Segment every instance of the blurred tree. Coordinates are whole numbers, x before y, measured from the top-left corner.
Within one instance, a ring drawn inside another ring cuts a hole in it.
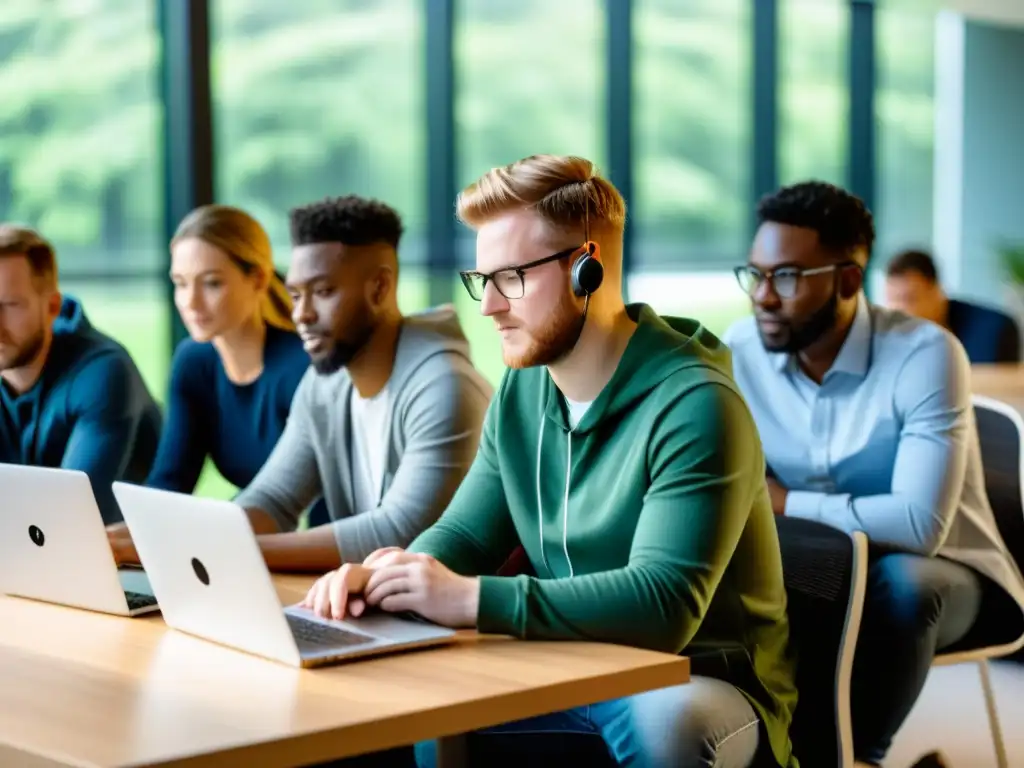
[[[633,223],[637,227],[635,257],[640,268],[684,268],[716,262],[722,268],[731,267],[746,249],[750,181],[751,101],[751,17],[749,0],[638,0],[634,9],[636,73],[634,122],[636,163]]]
[[[108,260],[125,259],[129,248],[141,249],[148,266],[154,265],[153,235],[160,207],[160,158],[156,138],[159,114],[154,74],[158,49],[151,3],[133,0],[21,0],[0,5],[0,138],[0,218],[21,221],[39,227],[69,255],[68,267],[85,255],[76,246],[106,249]]]
[[[350,192],[379,197],[399,209],[411,231],[422,229],[424,180],[423,23],[419,3],[411,0],[305,0],[283,3],[276,0],[220,0],[213,4],[213,54],[217,183],[217,198],[247,208],[265,224],[276,244],[287,243],[287,208],[313,199]]]
[[[466,185],[488,170],[532,154],[548,153],[582,155],[602,166],[605,156],[604,139],[605,35],[602,0],[523,0],[495,3],[491,0],[462,0],[457,4],[455,52],[458,183]]]
[[[840,184],[845,182],[846,175],[848,107],[847,74],[849,24],[849,0],[780,0],[779,40],[780,70],[779,181],[783,185],[813,178]]]
[[[412,231],[406,256],[415,260],[424,213],[423,3],[410,0],[215,0],[212,24],[218,198],[248,208],[264,222],[278,245],[286,242],[286,208],[318,197],[352,191],[381,197],[400,209]],[[140,0],[19,0],[0,5],[0,217],[36,224],[66,247],[81,246],[110,265],[134,258],[156,267],[161,193],[156,63],[159,49],[151,3]],[[662,264],[683,267],[707,259],[730,264],[745,251],[750,128],[749,0],[636,0],[636,193],[632,214],[642,242],[670,244]],[[603,162],[604,36],[602,0],[461,0],[457,20],[456,61],[459,182],[465,182],[492,166],[536,151],[577,152]],[[845,156],[845,13],[836,1],[782,0],[781,165],[787,178],[818,176],[840,180]],[[882,177],[897,197],[931,201],[932,46],[930,12],[911,6],[898,12],[880,9],[880,161],[898,163],[898,176]],[[913,209],[919,222],[930,216],[930,202]]]

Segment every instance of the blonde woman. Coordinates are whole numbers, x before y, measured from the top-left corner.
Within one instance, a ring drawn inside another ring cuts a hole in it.
[[[243,210],[223,205],[208,205],[194,210],[180,224],[171,243],[171,273],[176,307],[190,336],[177,347],[172,365],[164,431],[147,486],[188,493],[193,492],[205,462],[209,457],[223,477],[241,489],[249,484],[266,460],[284,429],[295,390],[310,363],[291,318],[291,302],[280,276],[275,272],[269,238],[260,224]]]

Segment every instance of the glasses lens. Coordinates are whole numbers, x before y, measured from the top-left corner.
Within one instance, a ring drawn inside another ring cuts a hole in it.
[[[479,273],[471,272],[460,272],[463,284],[473,300],[479,301],[482,299],[485,277]]]
[[[760,281],[760,274],[751,268],[747,267],[740,267],[735,270],[736,278],[742,290],[750,295],[755,291],[757,286]]]
[[[796,292],[799,274],[795,272],[787,270],[781,270],[773,275],[773,287],[780,298],[793,298]]]
[[[495,286],[506,299],[518,299],[523,297],[524,293],[524,280],[522,275],[516,270],[504,270],[494,274],[492,278]]]

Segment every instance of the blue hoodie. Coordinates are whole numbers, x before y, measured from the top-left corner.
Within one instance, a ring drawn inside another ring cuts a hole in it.
[[[88,474],[105,524],[123,520],[110,488],[114,480],[141,483],[146,479],[159,440],[161,414],[131,357],[121,345],[92,327],[77,300],[66,296],[53,326],[53,341],[40,380],[24,394],[14,395],[6,385],[0,383],[0,462],[81,470]]]

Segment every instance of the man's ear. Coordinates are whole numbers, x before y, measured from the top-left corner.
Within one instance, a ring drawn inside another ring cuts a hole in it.
[[[397,283],[395,271],[388,265],[383,265],[377,271],[374,286],[374,303],[377,307],[384,303],[392,293],[397,291]]]
[[[51,322],[59,316],[61,310],[63,299],[62,295],[59,290],[54,290],[49,292],[49,295],[47,301],[47,311]]]
[[[856,297],[863,287],[865,273],[859,264],[848,264],[840,267],[840,274],[839,289],[841,298],[848,299]]]
[[[376,310],[381,306],[387,289],[386,279],[383,268],[378,267],[374,269],[372,274],[368,276],[364,285],[365,297],[368,305],[371,310]]]

